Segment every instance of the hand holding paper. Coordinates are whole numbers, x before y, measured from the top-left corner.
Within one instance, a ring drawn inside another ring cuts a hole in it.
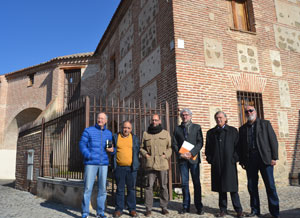
[[[184,141],[179,151],[179,153],[184,154],[186,155],[184,155],[186,159],[191,159],[196,160],[197,156],[196,154],[196,156],[192,156],[190,153],[190,152],[194,147],[194,145],[186,141]]]

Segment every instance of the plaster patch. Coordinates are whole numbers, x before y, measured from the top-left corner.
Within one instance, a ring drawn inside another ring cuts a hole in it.
[[[120,61],[118,69],[118,73],[119,81],[121,81],[126,75],[127,74],[132,70],[132,48],[121,61]]]
[[[123,99],[129,96],[134,90],[134,80],[132,75],[127,76],[121,83],[120,86],[120,99]]]
[[[258,61],[257,48],[253,46],[250,46],[241,44],[237,44],[237,49],[239,62],[240,70],[250,72],[259,73],[259,65]]]
[[[142,92],[142,96],[143,102],[146,106],[147,107],[155,108],[156,107],[157,99],[157,83],[155,80],[154,82],[145,87]]]
[[[161,73],[161,64],[160,47],[158,47],[140,64],[139,69],[140,83],[140,87],[141,87],[156,76]]]
[[[214,39],[204,38],[204,48],[205,60],[206,66],[212,67],[223,68],[224,68],[224,64],[222,46],[221,42]]]
[[[142,59],[148,55],[149,55],[150,52],[155,48],[157,44],[156,35],[156,23],[154,22],[153,24],[149,26],[147,30],[145,31],[141,37],[141,55]]]
[[[270,50],[270,57],[272,68],[273,75],[278,76],[282,76],[282,69],[280,56],[280,52],[278,51]]]
[[[298,6],[286,3],[279,0],[275,0],[275,5],[277,18],[278,22],[284,24],[289,25],[293,27],[298,28],[300,29],[300,7]]]
[[[291,107],[290,97],[289,86],[287,81],[280,80],[278,81],[279,87],[280,98],[281,106],[284,107]]]
[[[119,26],[119,35],[121,39],[123,36],[127,31],[130,26],[131,26],[132,22],[132,7],[130,6],[120,23]]]
[[[277,112],[278,116],[279,135],[282,138],[287,138],[289,137],[289,133],[288,122],[287,112],[283,111],[279,111],[281,112]]]
[[[99,67],[100,68],[99,64],[88,64],[88,66],[84,69],[83,74],[81,78],[82,82],[83,81],[89,78],[90,77],[94,76],[100,71]]]
[[[131,48],[133,44],[134,40],[134,36],[133,31],[134,31],[134,27],[132,24],[131,26],[126,33],[120,40],[120,54],[121,58],[124,57],[124,56]]]
[[[300,31],[298,31],[284,27],[276,25],[274,25],[274,27],[276,46],[280,49],[290,51],[292,51],[300,53]]]
[[[215,18],[214,13],[209,13],[209,18],[212,22]]]
[[[138,18],[139,22],[139,27],[138,32],[139,30],[139,35],[151,24],[158,12],[158,0],[148,0],[141,11]]]

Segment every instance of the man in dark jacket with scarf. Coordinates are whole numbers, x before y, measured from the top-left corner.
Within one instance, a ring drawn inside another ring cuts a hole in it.
[[[160,189],[160,206],[162,209],[162,214],[165,215],[169,213],[167,209],[168,201],[168,175],[169,163],[168,161],[171,156],[172,152],[171,143],[171,138],[169,132],[163,129],[161,125],[161,121],[158,114],[154,114],[152,117],[151,123],[147,131],[144,132],[140,151],[145,161],[145,167],[147,179],[148,183],[145,189],[145,201],[146,211],[145,216],[147,217],[151,216],[151,212],[153,203],[153,186],[156,178],[158,178]]]
[[[137,217],[136,208],[136,183],[137,173],[139,166],[139,152],[140,144],[138,138],[132,134],[132,126],[129,121],[125,121],[122,125],[122,132],[114,134],[113,139],[113,147],[106,150],[110,151],[114,156],[114,174],[116,182],[117,188],[115,199],[115,211],[112,217],[121,217],[124,208],[125,188],[125,184],[127,187],[127,206],[129,211],[129,215],[133,217]]]
[[[98,177],[98,185],[97,208],[97,218],[107,218],[104,214],[106,197],[107,196],[106,187],[106,182],[108,169],[109,159],[106,149],[106,140],[112,141],[112,133],[106,127],[107,119],[107,115],[104,113],[99,113],[97,117],[97,123],[93,126],[86,128],[83,133],[79,144],[81,153],[83,154],[85,167],[84,172],[84,193],[82,203],[82,218],[87,218],[89,214],[89,208],[91,195],[96,177]]]
[[[181,176],[182,181],[183,199],[183,209],[178,213],[183,214],[190,212],[190,203],[189,180],[189,170],[191,173],[194,189],[194,200],[195,206],[197,210],[197,214],[201,215],[204,214],[203,210],[203,206],[201,198],[200,168],[199,165],[201,161],[200,158],[200,151],[203,145],[203,138],[202,131],[200,125],[192,123],[192,112],[188,109],[184,109],[180,111],[180,116],[182,120],[181,125],[177,126],[175,129],[173,137],[172,147],[178,158]],[[185,141],[193,145],[193,149],[187,152],[181,153],[180,150],[181,147]]]
[[[207,162],[211,165],[211,183],[212,191],[219,192],[219,204],[220,212],[215,216],[222,217],[226,216],[227,212],[227,192],[230,192],[232,203],[234,208],[237,213],[237,217],[243,217],[242,208],[239,197],[238,192],[238,179],[236,163],[237,163],[238,159],[237,147],[238,143],[238,132],[236,128],[227,125],[227,117],[225,113],[219,110],[214,116],[217,126],[211,129],[207,133],[206,140],[205,153]]]
[[[257,118],[257,113],[254,106],[249,105],[245,107],[245,114],[248,120],[249,121],[239,128],[239,143],[238,148],[240,160],[240,165],[246,170],[248,183],[248,189],[250,196],[251,213],[247,216],[251,217],[260,215],[260,204],[258,190],[258,171],[260,171],[266,189],[270,214],[275,218],[279,218],[279,200],[276,189],[273,172],[276,164],[276,160],[278,160],[278,143],[276,135],[271,125],[270,121]]]

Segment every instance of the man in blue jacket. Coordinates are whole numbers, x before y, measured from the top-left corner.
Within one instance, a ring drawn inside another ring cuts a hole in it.
[[[126,199],[127,207],[129,211],[129,215],[133,217],[137,217],[136,208],[136,189],[135,191],[136,183],[137,173],[139,166],[139,159],[138,161],[140,143],[138,138],[132,134],[132,124],[128,121],[124,121],[122,127],[122,132],[114,134],[113,139],[113,143],[114,147],[107,150],[114,153],[114,174],[116,182],[117,188],[115,199],[115,211],[112,217],[121,217],[124,208],[125,188],[125,184],[127,187],[127,197]]]
[[[112,133],[106,127],[107,119],[107,115],[104,113],[99,113],[97,117],[97,123],[93,126],[86,128],[83,133],[80,142],[80,150],[83,155],[85,168],[84,173],[84,193],[82,203],[82,218],[87,218],[89,214],[89,208],[91,195],[96,177],[98,175],[98,185],[97,208],[97,218],[107,218],[104,214],[106,197],[107,196],[106,189],[106,182],[108,169],[109,159],[106,149],[106,140],[112,141]]]

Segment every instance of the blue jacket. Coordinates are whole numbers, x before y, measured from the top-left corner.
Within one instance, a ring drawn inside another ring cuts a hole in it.
[[[135,136],[137,135],[132,134],[133,146],[133,154],[132,166],[131,166],[133,171],[137,171],[139,167],[139,156],[140,144],[139,139]],[[117,145],[118,133],[114,134],[113,138],[114,152],[110,154],[114,155],[114,167],[115,169],[117,165],[116,160]]]
[[[106,124],[102,130],[98,124],[94,125],[96,126],[92,126],[85,129],[83,133],[79,144],[81,153],[83,154],[84,158],[84,164],[87,165],[108,165],[109,163],[109,159],[108,155],[106,151],[106,140],[112,140],[112,132],[107,129],[106,128]]]

